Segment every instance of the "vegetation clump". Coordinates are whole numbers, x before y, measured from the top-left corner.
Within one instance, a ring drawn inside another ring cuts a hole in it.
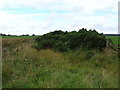
[[[65,31],[65,32],[61,30],[57,30],[43,35],[42,36],[38,36],[35,40],[36,42],[36,46],[34,46],[38,49],[53,49],[55,50],[65,52],[63,51],[74,50],[79,48],[88,49],[92,49],[103,50],[106,46],[106,39],[104,35],[103,34],[99,34],[96,30],[92,30],[86,31],[88,30],[83,28],[78,31],[73,31],[69,32]]]

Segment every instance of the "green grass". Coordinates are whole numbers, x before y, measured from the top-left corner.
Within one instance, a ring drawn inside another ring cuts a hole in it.
[[[104,52],[94,51],[95,50],[90,51],[78,50],[74,52],[73,51],[69,51],[64,53],[56,52],[50,49],[37,51],[36,49],[32,48],[30,43],[26,44],[23,44],[23,47],[22,45],[20,46],[24,48],[19,50],[17,53],[14,49],[5,53],[3,53],[3,88],[117,88],[118,86],[118,63],[117,52],[112,50],[110,51],[102,51]]]
[[[1,37],[6,39],[7,38],[35,38],[37,36],[3,36]]]
[[[106,36],[106,38],[111,39],[113,42],[113,44],[118,44],[116,45],[120,44],[120,40],[118,40],[119,36]],[[37,36],[2,36],[3,39],[12,38],[35,38]]]
[[[106,38],[110,39],[114,42],[112,43],[117,45],[120,44],[119,36],[106,36]]]

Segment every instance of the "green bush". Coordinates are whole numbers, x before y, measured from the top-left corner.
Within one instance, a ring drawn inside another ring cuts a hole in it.
[[[71,49],[72,50],[79,49],[77,48],[90,49],[94,49],[103,50],[106,46],[106,39],[104,35],[103,34],[99,34],[96,30],[91,30],[87,31],[87,30],[83,28],[84,29],[80,29],[77,33],[77,31],[67,32],[66,30],[66,32],[59,30],[57,31],[56,29],[56,31],[45,34],[42,36],[40,36],[35,39],[37,44],[36,47],[38,49],[52,49],[60,51],[66,51]]]

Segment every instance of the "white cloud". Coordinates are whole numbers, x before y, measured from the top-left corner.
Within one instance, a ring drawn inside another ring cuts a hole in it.
[[[72,10],[76,8],[80,8],[82,7],[86,9],[87,10],[92,10],[90,11],[100,9],[104,9],[108,8],[107,9],[111,7],[113,8],[118,2],[118,0],[89,0],[91,1],[85,0],[28,0],[30,1],[26,0],[2,0],[0,1],[2,6],[2,7],[7,8],[12,8],[10,7],[14,8],[18,8],[24,6],[28,7],[32,7],[41,9],[45,9],[49,10],[47,9],[56,10]]]
[[[109,33],[117,33],[117,16],[118,0],[89,0],[91,1],[85,0],[41,0],[0,0],[0,9],[2,9],[0,12],[0,32],[4,33],[17,34],[27,34],[27,33],[31,34],[35,33],[36,34],[44,34],[44,33],[58,29],[69,30],[78,30],[83,27],[86,28],[91,29],[89,28],[96,29],[100,32]],[[53,12],[49,13],[41,13],[23,14],[14,14],[15,11],[10,11],[8,10],[12,8],[14,9],[19,8],[26,8],[26,7],[30,9],[35,8],[33,9],[44,10],[50,10]],[[4,11],[4,9],[7,9],[8,11]],[[65,12],[60,12],[58,11],[63,11]],[[38,19],[41,18],[43,19]]]

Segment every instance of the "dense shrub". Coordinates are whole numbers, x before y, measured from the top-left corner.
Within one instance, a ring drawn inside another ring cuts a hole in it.
[[[106,40],[104,35],[103,34],[99,34],[96,30],[91,30],[87,31],[87,30],[83,28],[84,29],[80,29],[77,33],[77,31],[67,32],[67,31],[65,32],[60,30],[56,31],[58,30],[42,35],[44,36],[40,36],[35,39],[37,44],[36,47],[38,49],[52,49],[60,51],[64,51],[76,49],[80,48],[89,49],[94,49],[103,50],[106,46]]]

